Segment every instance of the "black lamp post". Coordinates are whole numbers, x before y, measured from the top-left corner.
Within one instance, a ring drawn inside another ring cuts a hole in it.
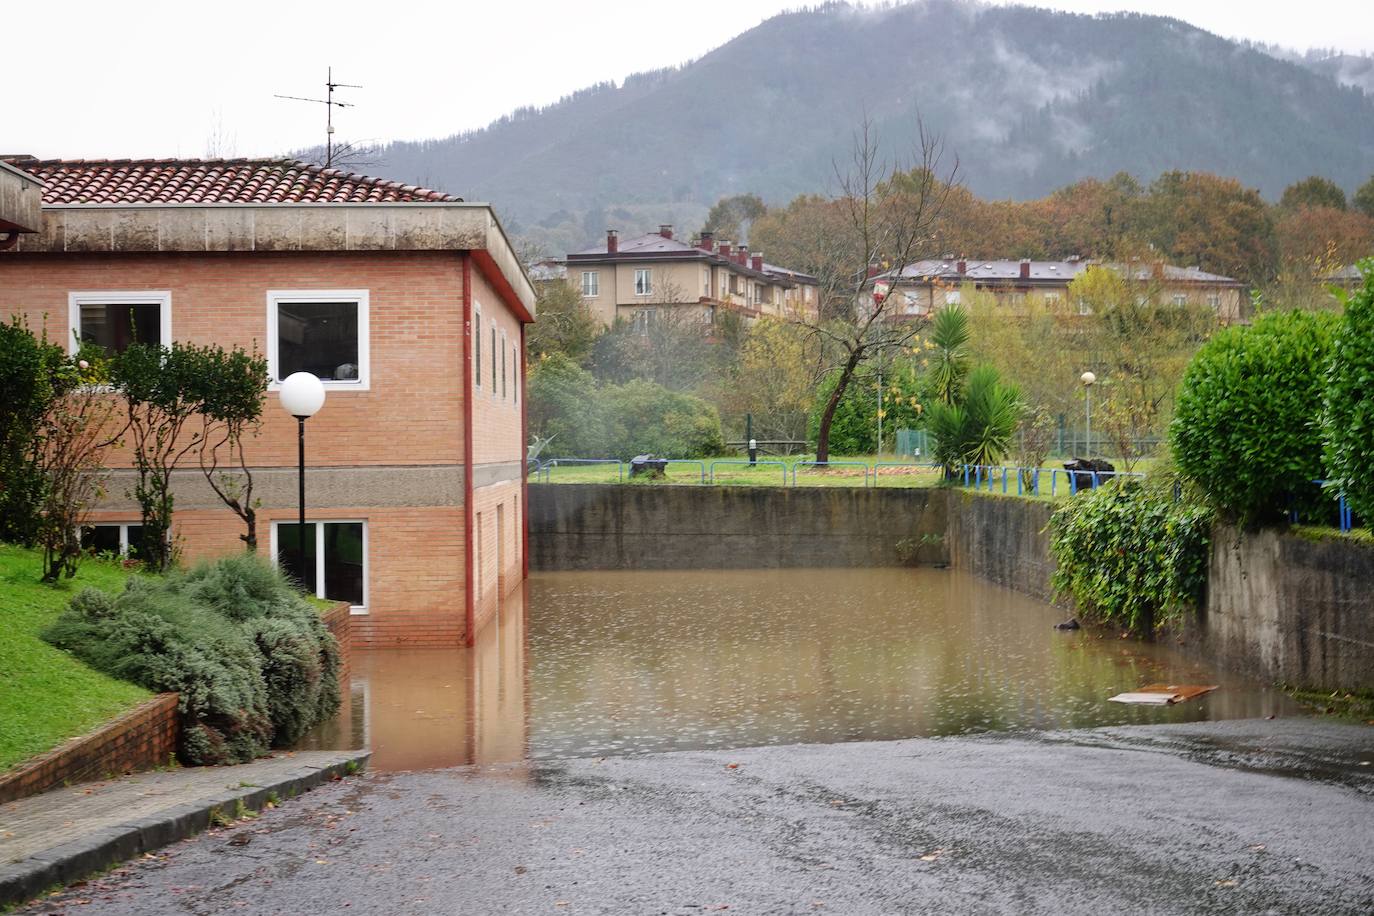
[[[305,433],[305,421],[316,413],[323,405],[327,394],[321,380],[310,372],[295,372],[282,381],[280,389],[280,399],[282,407],[298,420],[298,476],[299,498],[298,535],[298,556],[302,581],[305,581]]]

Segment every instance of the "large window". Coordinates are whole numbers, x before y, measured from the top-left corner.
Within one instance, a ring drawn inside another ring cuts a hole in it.
[[[142,524],[135,523],[109,523],[83,526],[81,530],[81,544],[83,551],[90,553],[137,557],[143,532]]]
[[[635,296],[648,296],[652,294],[652,285],[651,268],[635,269]]]
[[[269,369],[273,380],[277,382],[298,371],[310,372],[332,387],[369,387],[368,293],[364,290],[319,290],[277,291],[268,292]]]
[[[637,334],[642,335],[647,335],[654,322],[656,309],[638,309],[633,313],[632,322],[632,331]]]
[[[367,605],[367,524],[361,521],[306,522],[303,552],[300,541],[300,527],[298,523],[276,522],[273,526],[274,553],[281,568],[311,594],[323,599],[349,602],[355,613],[365,613]]]
[[[101,346],[111,354],[121,352],[134,343],[171,345],[170,293],[166,291],[115,291],[111,292],[74,292],[69,294],[69,321],[74,333],[68,347],[75,352],[79,342]]]
[[[599,296],[599,271],[583,271],[581,275],[582,291],[583,298],[594,298]]]

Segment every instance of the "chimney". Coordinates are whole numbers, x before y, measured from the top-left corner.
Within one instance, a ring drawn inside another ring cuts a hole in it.
[[[747,244],[741,244],[737,249],[737,262],[742,266],[748,266],[749,250]]]
[[[616,229],[607,229],[607,235],[606,246],[608,254],[614,254],[618,253],[618,234]]]
[[[879,265],[875,262],[869,262],[867,269],[867,279],[873,279],[879,274]]]
[[[957,274],[964,275],[967,271],[967,264],[966,260],[961,259],[956,262]]]
[[[1152,264],[1152,272],[1149,280],[1157,282],[1164,280],[1165,276],[1164,263],[1162,260],[1155,260]]]
[[[730,258],[731,254],[732,244],[730,240],[722,240],[719,244],[719,254],[728,259]]]
[[[763,272],[763,256],[762,252],[756,252],[752,254],[752,261],[751,265],[753,270],[759,272]]]
[[[714,235],[713,231],[702,231],[700,238],[699,246],[703,251],[712,252],[714,249]]]
[[[1020,265],[1019,275],[1021,279],[1029,279],[1031,263],[1028,259],[1021,259],[1019,267]]]
[[[660,224],[659,229],[659,233],[663,238],[671,240],[673,237],[673,226],[670,224]]]

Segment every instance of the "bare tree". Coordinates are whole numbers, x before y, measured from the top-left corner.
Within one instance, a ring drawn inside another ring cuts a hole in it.
[[[890,163],[881,158],[876,132],[866,116],[855,133],[848,168],[834,164],[840,192],[837,202],[842,221],[829,246],[836,259],[820,277],[822,315],[795,319],[821,340],[826,353],[834,354],[825,371],[839,374],[820,418],[817,446],[817,462],[828,462],[830,430],[836,410],[857,370],[869,359],[907,347],[923,325],[893,316],[893,298],[879,293],[868,271],[874,265],[887,277],[900,278],[907,267],[931,253],[939,217],[958,181],[957,157],[943,173],[944,144],[918,121],[918,139],[906,169],[901,162]]]

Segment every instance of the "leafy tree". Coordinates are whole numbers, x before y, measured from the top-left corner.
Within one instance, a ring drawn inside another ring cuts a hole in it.
[[[591,369],[599,380],[622,384],[634,379],[648,379],[673,390],[693,390],[703,383],[717,366],[717,349],[712,340],[710,322],[703,314],[688,307],[663,305],[654,310],[652,317],[643,325],[620,319],[594,342],[589,360]]]
[[[190,393],[201,421],[197,452],[198,462],[206,481],[223,503],[243,521],[246,531],[239,536],[249,551],[257,549],[257,503],[253,496],[253,476],[245,455],[245,439],[258,434],[268,381],[267,364],[265,358],[238,348],[228,351],[215,346],[201,349],[195,355],[194,390]],[[222,469],[226,461],[234,470]]]
[[[1245,188],[1236,180],[1199,172],[1170,171],[1162,174],[1151,185],[1141,208],[1140,238],[1154,245],[1164,258],[1220,274],[1258,282],[1272,274],[1276,256],[1270,212],[1258,191]]]
[[[1291,509],[1318,512],[1328,504],[1310,482],[1322,476],[1322,434],[1314,419],[1322,414],[1324,380],[1336,318],[1329,314],[1291,311],[1264,314],[1251,326],[1224,329],[1201,348],[1185,371],[1170,432],[1172,449],[1180,474],[1191,480],[1223,510],[1245,523],[1276,521]]]
[[[929,338],[933,348],[929,357],[931,361],[928,370],[929,388],[934,401],[951,406],[960,400],[969,368],[968,342],[971,336],[968,313],[961,303],[942,307],[933,317]]]
[[[0,540],[29,544],[35,541],[40,523],[43,494],[43,477],[37,458],[44,419],[55,400],[63,394],[61,370],[67,358],[63,349],[33,334],[22,319],[16,317],[7,323],[0,323]]]
[[[1370,218],[1374,218],[1374,175],[1368,180],[1355,191],[1352,201],[1354,208]]]
[[[1327,378],[1322,426],[1326,460],[1330,476],[1346,494],[1352,509],[1366,519],[1374,519],[1374,399],[1370,396],[1374,388],[1374,257],[1359,262],[1364,282],[1351,296],[1343,295],[1344,313],[1335,335]]]
[[[1275,220],[1276,237],[1282,269],[1299,271],[1303,276],[1319,280],[1334,271],[1374,252],[1374,219],[1358,211],[1315,205],[1280,212]]]
[[[607,422],[608,439],[604,453],[610,457],[625,459],[645,453],[677,458],[701,458],[721,454],[725,449],[719,414],[713,406],[693,395],[672,391],[651,381],[637,379],[618,386],[606,386],[600,393]]]
[[[868,367],[851,382],[834,414],[831,430],[831,445],[841,455],[862,455],[879,453],[892,442],[897,428],[913,428],[920,424],[924,409],[921,399],[921,380],[906,361],[898,361],[886,368],[881,377],[881,397],[879,393],[879,377],[873,366]],[[829,400],[835,381],[833,377],[817,391],[808,424],[808,434],[813,439],[817,436],[822,413]],[[878,441],[881,415],[882,442]]]
[[[602,446],[606,420],[597,393],[596,381],[591,373],[577,365],[566,353],[553,353],[532,362],[527,378],[527,420],[530,433],[540,439],[549,441],[543,452],[543,457],[566,457],[595,458],[608,457],[598,451]]]
[[[722,394],[722,402],[731,416],[753,415],[755,438],[766,440],[801,440],[807,433],[808,410],[816,384],[819,365],[814,340],[794,324],[765,317],[748,329],[741,345],[738,361]]]
[[[558,353],[565,354],[580,365],[586,360],[601,329],[600,324],[591,312],[577,287],[564,280],[538,282],[537,321],[528,327],[526,339],[527,352],[531,360]]]
[[[1289,185],[1284,191],[1280,201],[1280,207],[1287,209],[1296,209],[1304,207],[1319,207],[1345,211],[1347,204],[1345,193],[1337,184],[1329,179],[1315,175]]]
[[[701,232],[714,232],[717,239],[744,240],[752,222],[762,216],[767,210],[763,200],[756,194],[741,194],[722,198],[713,205],[707,216]]]

